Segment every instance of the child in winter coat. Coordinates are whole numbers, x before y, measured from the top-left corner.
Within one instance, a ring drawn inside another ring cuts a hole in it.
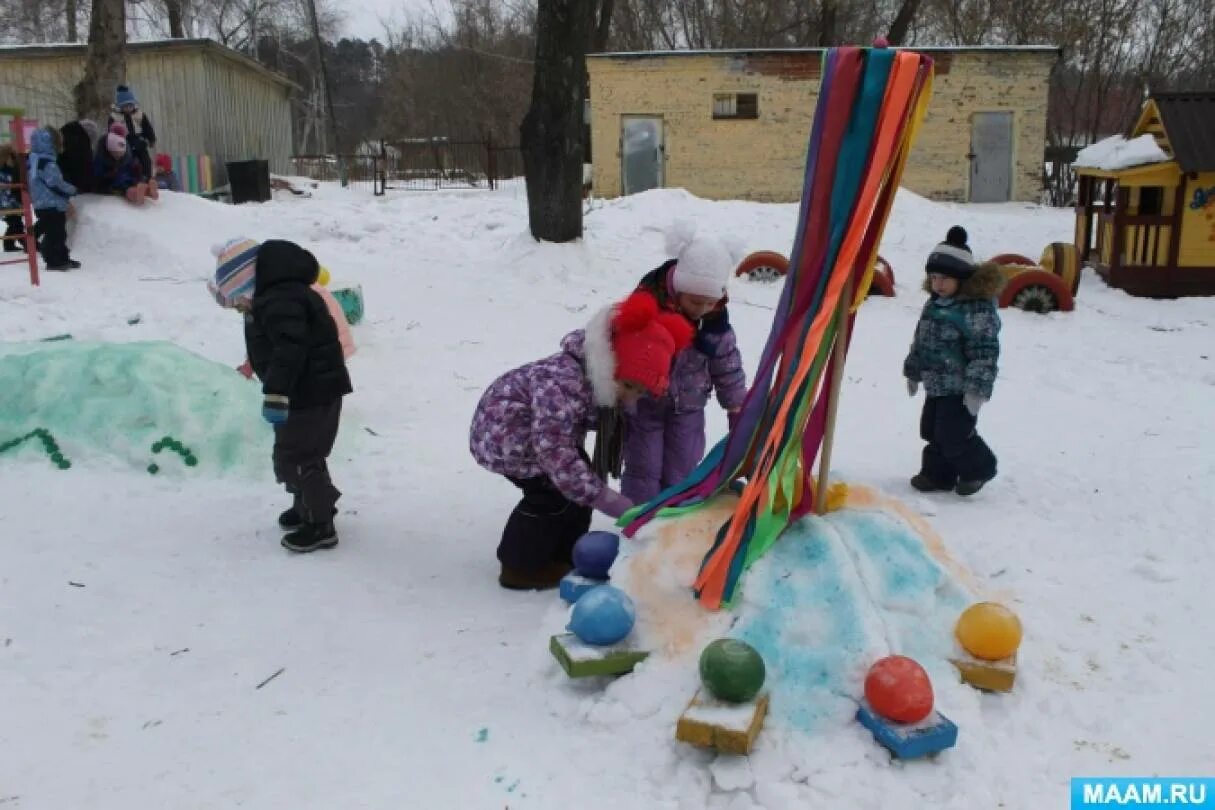
[[[110,132],[100,142],[94,166],[97,193],[121,195],[133,205],[141,206],[147,198],[158,199],[159,192],[155,183],[147,181],[141,164],[132,154],[121,125],[113,125]]]
[[[70,121],[60,128],[63,145],[63,149],[57,160],[65,180],[75,186],[80,194],[93,193],[94,187],[93,166],[96,136],[96,126],[92,121]]]
[[[319,266],[313,254],[290,241],[272,240],[261,243],[237,238],[213,249],[218,261],[214,280],[208,287],[218,304],[244,313],[246,350],[253,369],[263,384],[263,418],[275,427],[273,462],[276,478],[293,495],[293,505],[279,516],[279,525],[288,532],[282,539],[282,546],[297,553],[336,547],[338,539],[333,520],[341,493],[332,483],[327,464],[339,427],[343,397],[353,391],[344,359],[337,326],[323,299],[310,288],[318,278]]]
[[[928,278],[924,286],[930,297],[923,309],[903,371],[911,397],[923,383],[927,397],[921,417],[920,434],[925,443],[920,472],[910,480],[913,487],[922,492],[955,490],[961,496],[971,496],[996,476],[997,459],[975,429],[980,408],[990,399],[997,373],[1000,323],[995,299],[1004,283],[1000,269],[990,262],[975,266],[964,229],[955,225],[949,232],[946,241],[936,246],[927,261]]]
[[[135,94],[128,86],[120,85],[116,89],[115,103],[111,113],[111,122],[123,125],[132,154],[141,167],[143,177],[150,180],[154,177],[151,150],[155,149],[157,137],[149,117],[141,109]]]
[[[37,217],[36,234],[39,240],[39,248],[48,270],[64,271],[81,267],[80,263],[71,258],[66,242],[66,225],[71,205],[71,197],[77,193],[76,188],[64,180],[57,162],[57,155],[61,148],[58,130],[48,126],[35,131],[31,138],[31,150],[27,175],[31,200]]]
[[[507,522],[496,554],[501,564],[500,585],[513,590],[554,588],[571,568],[572,546],[590,527],[592,508],[616,519],[633,506],[632,501],[611,489],[604,480],[615,462],[603,448],[612,441],[605,435],[620,405],[629,405],[646,393],[659,397],[666,391],[672,358],[691,341],[692,329],[683,317],[660,311],[652,296],[636,293],[620,305],[600,311],[584,329],[570,333],[562,340],[562,352],[510,371],[491,384],[479,402],[470,429],[470,452],[481,466],[508,479],[524,493]],[[585,453],[584,440],[589,430],[599,430],[594,461]]]
[[[695,331],[694,343],[675,357],[667,394],[643,397],[626,416],[622,493],[634,503],[648,502],[662,491],[686,478],[701,460],[706,446],[705,408],[711,391],[715,390],[719,404],[727,411],[731,426],[746,396],[746,377],[727,309],[726,286],[734,264],[725,245],[715,237],[695,231],[681,223],[673,233],[668,248],[676,256],[643,278],[638,289],[654,298],[662,310],[680,314]]]
[[[311,284],[311,289],[321,297],[338,330],[338,334],[344,360],[349,360],[356,351],[356,346],[346,317],[341,305],[323,284],[319,282]],[[248,379],[252,377],[254,373],[251,361],[247,357],[245,361],[237,370]]]
[[[166,190],[176,192],[180,191],[180,185],[176,175],[173,169],[172,160],[169,154],[158,154],[155,159],[156,173],[156,185],[161,190]]]
[[[24,237],[25,233],[20,190],[8,187],[19,183],[18,157],[14,149],[9,145],[3,143],[0,147],[0,207],[6,227],[4,235],[3,248],[4,252],[21,252],[26,249]]]

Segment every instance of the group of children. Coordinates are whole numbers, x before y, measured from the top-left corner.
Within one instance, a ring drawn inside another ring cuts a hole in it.
[[[155,147],[156,135],[151,120],[140,108],[137,98],[127,86],[118,86],[107,132],[101,135],[92,121],[73,121],[59,130],[49,126],[37,130],[31,135],[26,176],[31,202],[37,221],[35,233],[39,250],[49,270],[62,271],[79,268],[81,263],[71,258],[67,243],[67,219],[73,214],[72,197],[82,193],[111,194],[121,196],[132,204],[141,205],[148,199],[158,199],[160,189],[175,181],[154,176],[151,152]],[[19,182],[18,161],[22,158],[8,145],[0,146],[0,210],[6,210],[5,251],[25,251],[25,242],[17,238],[25,233],[19,198],[12,190],[3,187]],[[166,165],[171,175],[171,161]]]
[[[680,246],[674,257],[646,275],[628,297],[597,312],[587,325],[564,336],[558,353],[510,370],[492,383],[480,398],[470,426],[470,452],[480,466],[509,480],[522,494],[505,525],[497,548],[500,586],[519,590],[552,589],[571,570],[573,545],[588,530],[594,510],[616,519],[685,478],[701,460],[705,447],[705,407],[714,390],[732,428],[747,391],[745,375],[727,308],[726,286],[735,265],[727,248],[714,236],[698,232]],[[296,530],[282,540],[285,547],[300,552],[337,545],[333,519],[337,497],[325,463],[336,436],[342,396],[351,391],[339,339],[340,312],[331,316],[316,284],[318,265],[310,253],[289,242],[235,242],[223,249],[211,292],[220,304],[244,312],[246,343],[252,367],[263,385],[265,419],[275,425],[275,476],[296,499],[279,524]],[[971,496],[996,475],[996,457],[975,430],[980,407],[991,398],[997,368],[1000,323],[995,301],[1003,278],[995,264],[975,264],[964,229],[954,226],[926,261],[928,299],[903,370],[912,397],[922,384],[927,395],[921,419],[922,465],[911,486],[923,492],[950,490]],[[589,432],[597,433],[592,454],[584,447]],[[619,492],[607,483],[613,475],[622,481]]]

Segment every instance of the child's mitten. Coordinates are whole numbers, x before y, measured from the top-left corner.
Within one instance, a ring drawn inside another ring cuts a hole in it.
[[[981,408],[986,403],[987,399],[975,393],[966,393],[963,399],[964,405],[971,415],[977,417]]]
[[[288,418],[289,408],[289,402],[288,397],[279,395],[266,395],[264,398],[262,411],[263,417],[269,424],[281,424],[286,422]]]
[[[605,487],[592,504],[593,508],[612,518],[619,518],[635,505],[627,498],[609,487]]]
[[[908,378],[906,381],[908,393],[910,397],[915,397],[918,392],[919,383],[915,381]]]

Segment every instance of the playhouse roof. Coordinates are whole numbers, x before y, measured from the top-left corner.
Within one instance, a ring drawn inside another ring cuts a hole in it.
[[[1136,126],[1137,132],[1145,123],[1145,117],[1151,114],[1154,105],[1174,158],[1182,171],[1189,172],[1215,171],[1215,111],[1215,90],[1203,91],[1153,93]]]
[[[1169,161],[1170,157],[1160,146],[1152,134],[1146,133],[1128,140],[1121,135],[1115,135],[1097,142],[1079,151],[1074,165],[1079,169],[1093,169],[1104,172],[1117,172],[1134,167],[1155,164]]]

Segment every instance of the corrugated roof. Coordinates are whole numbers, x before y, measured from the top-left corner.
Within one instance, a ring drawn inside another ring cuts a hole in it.
[[[588,54],[588,58],[641,58],[707,55],[737,56],[757,54],[808,53],[821,53],[825,48],[792,47],[794,48],[768,48],[664,50],[596,53]],[[1036,45],[1024,46],[997,46],[951,47],[936,46],[920,47],[898,47],[893,50],[908,50],[930,54],[939,53],[1013,53],[1022,52],[1061,55],[1061,49],[1053,46]]]
[[[299,89],[297,85],[285,76],[269,69],[252,58],[208,38],[191,39],[171,39],[127,42],[126,47],[128,51],[202,50],[211,52],[245,67],[285,87]],[[88,46],[80,43],[43,44],[0,46],[0,60],[57,56],[84,56]]]
[[[1182,171],[1189,172],[1215,171],[1215,91],[1155,92],[1150,97],[1156,103],[1169,144]]]

